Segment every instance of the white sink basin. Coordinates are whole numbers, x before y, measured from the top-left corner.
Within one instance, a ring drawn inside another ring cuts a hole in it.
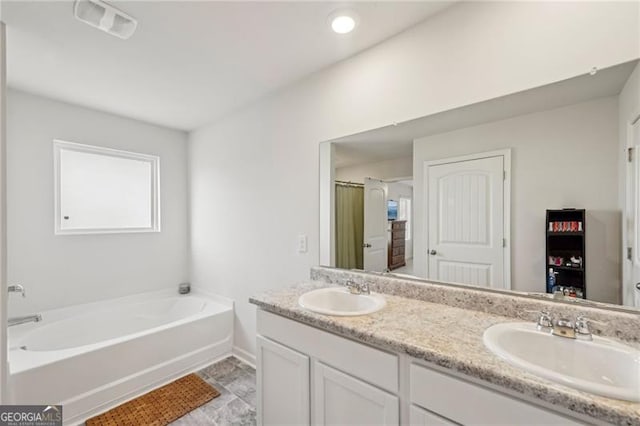
[[[386,304],[385,299],[379,294],[372,293],[369,295],[351,295],[347,289],[340,287],[331,287],[310,291],[300,296],[298,301],[300,306],[311,311],[322,314],[336,316],[354,316],[370,314],[383,308]]]
[[[534,323],[504,323],[492,326],[485,331],[483,338],[485,346],[494,353],[508,362],[537,375],[577,389],[611,398],[640,402],[640,351],[613,341],[595,336],[592,341],[584,341],[555,336],[537,330]]]

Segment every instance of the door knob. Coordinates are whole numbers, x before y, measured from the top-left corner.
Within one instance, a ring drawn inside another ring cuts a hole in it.
[[[635,287],[636,287],[637,290],[640,290],[640,283],[636,283]]]
[[[371,248],[372,246],[372,245],[368,243],[365,243],[361,246],[364,248]]]
[[[428,253],[431,255],[435,255],[437,254],[436,250],[432,250]]]

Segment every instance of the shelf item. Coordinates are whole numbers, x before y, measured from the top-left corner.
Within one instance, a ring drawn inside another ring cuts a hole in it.
[[[584,209],[563,209],[561,210],[547,210],[545,227],[546,243],[546,259],[545,266],[546,292],[552,293],[561,287],[565,296],[586,298],[586,268],[585,264],[586,242],[586,215]]]
[[[552,221],[548,222],[548,226],[547,228],[548,232],[559,233],[571,232],[575,233],[576,232],[583,232],[583,221],[573,220],[565,220],[563,221]]]
[[[559,271],[561,270],[563,271],[567,271],[584,272],[584,269],[580,267],[576,267],[557,265],[551,265],[551,264],[547,266],[549,267]]]

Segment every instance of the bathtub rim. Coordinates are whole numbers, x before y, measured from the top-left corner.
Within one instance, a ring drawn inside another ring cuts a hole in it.
[[[33,369],[51,365],[82,354],[97,351],[106,347],[129,341],[170,328],[196,321],[203,318],[219,315],[234,310],[234,303],[229,299],[197,290],[185,295],[180,295],[173,289],[142,293],[78,305],[74,305],[43,312],[43,316],[46,321],[45,314],[54,316],[51,324],[71,317],[80,312],[84,313],[92,309],[102,308],[115,303],[138,303],[152,299],[162,299],[168,297],[196,297],[204,299],[211,303],[212,310],[205,310],[174,321],[140,331],[85,345],[62,349],[41,351],[33,351],[20,349],[14,342],[35,329],[44,325],[35,323],[19,325],[8,335],[8,345],[9,377]]]

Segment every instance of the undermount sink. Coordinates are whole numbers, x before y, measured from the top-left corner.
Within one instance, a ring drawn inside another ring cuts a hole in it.
[[[538,330],[534,323],[501,323],[488,328],[483,335],[484,345],[494,353],[508,362],[541,377],[584,391],[611,398],[640,402],[640,351],[628,346],[603,338],[593,336],[593,341],[587,341],[555,336]]]
[[[308,310],[325,315],[340,316],[356,316],[370,314],[380,310],[387,304],[384,297],[379,294],[351,294],[347,289],[340,287],[331,287],[310,291],[300,296],[298,301],[300,306]]]

